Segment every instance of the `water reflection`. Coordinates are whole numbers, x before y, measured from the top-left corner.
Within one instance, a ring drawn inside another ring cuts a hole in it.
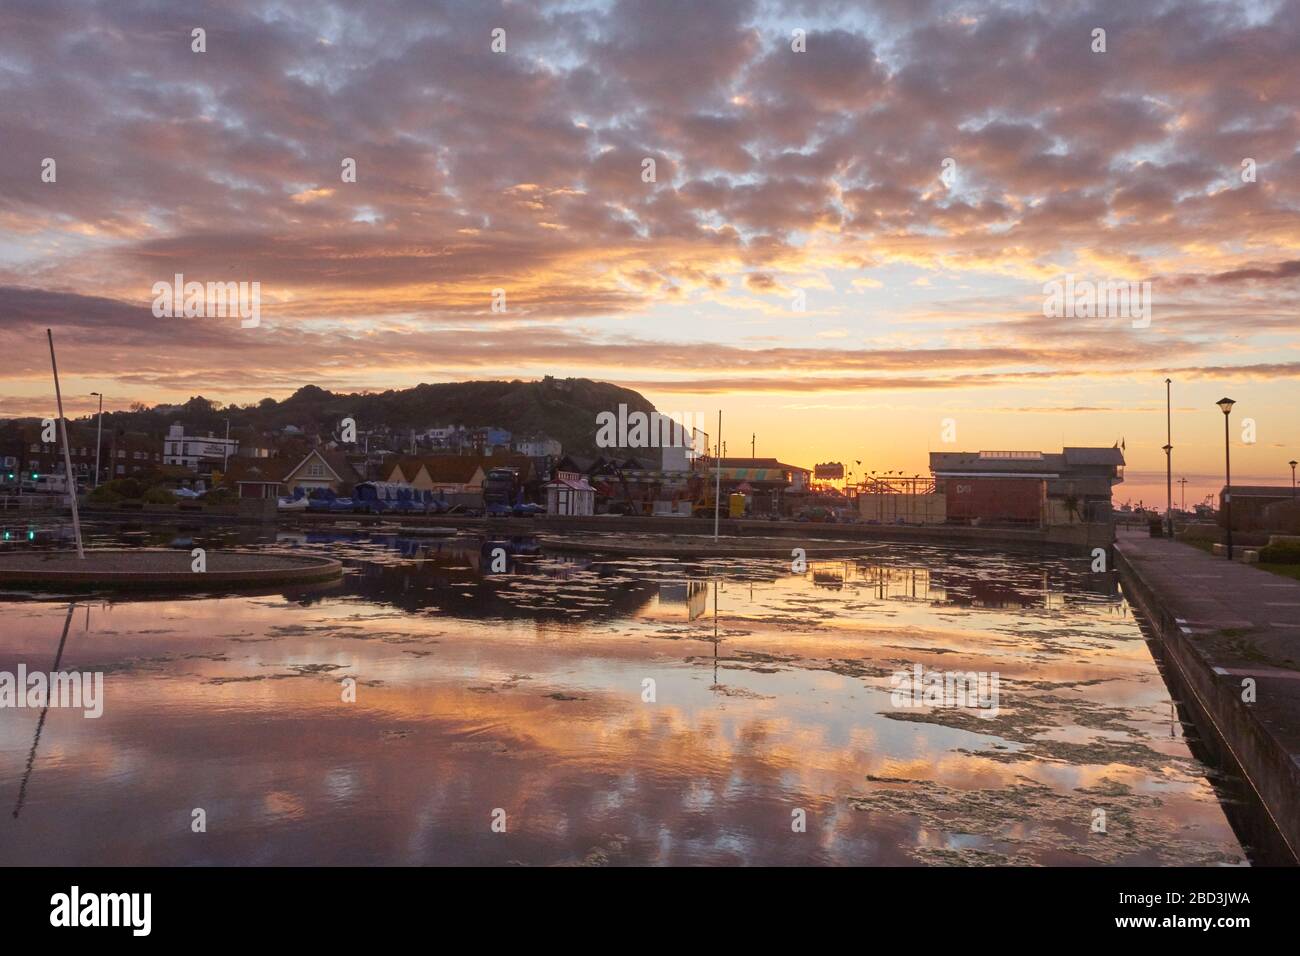
[[[883,545],[865,558],[811,562],[805,574],[778,560],[617,559],[543,553],[527,538],[412,538],[388,531],[265,533],[188,529],[197,546],[287,547],[329,553],[345,561],[346,577],[335,585],[260,595],[86,602],[86,629],[67,637],[64,666],[106,672],[106,713],[96,721],[65,710],[0,712],[0,783],[23,808],[0,838],[0,863],[1007,863],[1237,863],[1245,859],[1199,761],[1190,753],[1164,684],[1111,576],[1090,574],[1087,561]],[[890,675],[915,666],[1000,673],[1004,707],[995,721],[950,709],[898,711],[890,704]],[[0,671],[49,659],[53,637],[72,615],[66,604],[1,598]],[[142,544],[165,547],[182,529],[151,530]],[[190,832],[191,811],[206,810],[208,833]],[[489,829],[495,807],[507,812],[507,834]],[[1090,832],[1096,808],[1107,810],[1108,833]],[[341,700],[344,677],[357,681],[356,703]],[[807,813],[807,833],[790,829],[795,808]],[[120,528],[93,527],[94,538],[117,541]]]
[[[49,710],[49,700],[42,708],[22,778],[12,815],[17,820],[24,803],[42,733]],[[59,671],[76,603],[70,603],[64,623],[61,636],[50,672],[55,673]],[[26,693],[26,687],[20,691]]]
[[[685,607],[688,621],[693,621],[708,611],[708,581],[692,579],[682,582],[660,584],[658,593],[660,605],[670,605],[679,604]]]

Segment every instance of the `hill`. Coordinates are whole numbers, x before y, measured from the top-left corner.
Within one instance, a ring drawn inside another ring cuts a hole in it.
[[[545,435],[560,441],[567,452],[585,455],[595,454],[596,415],[602,411],[615,411],[622,402],[632,411],[654,412],[654,406],[636,391],[582,378],[556,379],[550,376],[538,381],[480,381],[418,385],[411,388],[373,393],[339,394],[308,384],[283,401],[268,398],[248,406],[222,406],[198,395],[182,405],[168,405],[105,413],[104,427],[162,435],[171,423],[180,421],[188,432],[223,434],[228,418],[232,429],[249,427],[272,432],[293,424],[308,433],[327,435],[337,430],[340,419],[352,417],[361,432],[386,426],[400,434],[439,425],[500,426],[518,436]]]

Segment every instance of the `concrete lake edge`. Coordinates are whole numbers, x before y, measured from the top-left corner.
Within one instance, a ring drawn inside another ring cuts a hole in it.
[[[1226,759],[1254,792],[1271,821],[1288,862],[1300,864],[1300,760],[1259,717],[1258,711],[1242,702],[1240,685],[1218,673],[1225,670],[1193,638],[1184,618],[1178,616],[1177,596],[1163,592],[1121,542],[1115,549],[1115,563],[1127,597],[1146,620],[1160,644],[1163,660],[1173,668],[1185,693],[1182,700],[1198,730],[1219,756]],[[1253,568],[1250,573],[1267,574]]]
[[[207,558],[217,564],[249,565],[244,567],[215,568],[201,572],[190,570],[190,552],[165,549],[102,549],[87,551],[84,568],[78,559],[66,560],[73,552],[0,553],[0,588],[76,590],[120,590],[153,589],[204,591],[251,589],[334,580],[342,576],[342,563],[335,559],[276,551],[211,550]],[[121,566],[124,556],[139,564],[139,558],[155,558],[161,563],[182,565],[180,569],[164,568],[139,569]],[[40,567],[41,564],[59,564],[63,567]]]

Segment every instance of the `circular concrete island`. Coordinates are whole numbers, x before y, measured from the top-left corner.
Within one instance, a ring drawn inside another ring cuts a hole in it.
[[[342,563],[325,557],[274,552],[207,550],[204,556],[205,570],[198,571],[190,550],[132,549],[128,550],[86,550],[84,559],[79,559],[75,551],[39,552],[13,552],[0,554],[0,588],[49,589],[160,589],[193,591],[259,589],[281,585],[328,581],[342,577]]]
[[[624,557],[712,558],[719,557],[772,557],[791,558],[794,549],[801,549],[805,557],[811,559],[864,556],[879,552],[883,542],[870,540],[854,541],[821,540],[811,541],[794,536],[786,537],[753,536],[749,537],[725,536],[716,541],[708,535],[646,534],[622,534],[603,536],[577,534],[569,536],[543,535],[539,539],[544,549],[555,551],[585,552]]]

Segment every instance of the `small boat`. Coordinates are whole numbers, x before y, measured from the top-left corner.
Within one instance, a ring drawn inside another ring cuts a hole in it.
[[[282,511],[303,511],[307,509],[309,504],[308,500],[305,496],[296,498],[282,497],[278,498],[277,505],[277,510]]]

